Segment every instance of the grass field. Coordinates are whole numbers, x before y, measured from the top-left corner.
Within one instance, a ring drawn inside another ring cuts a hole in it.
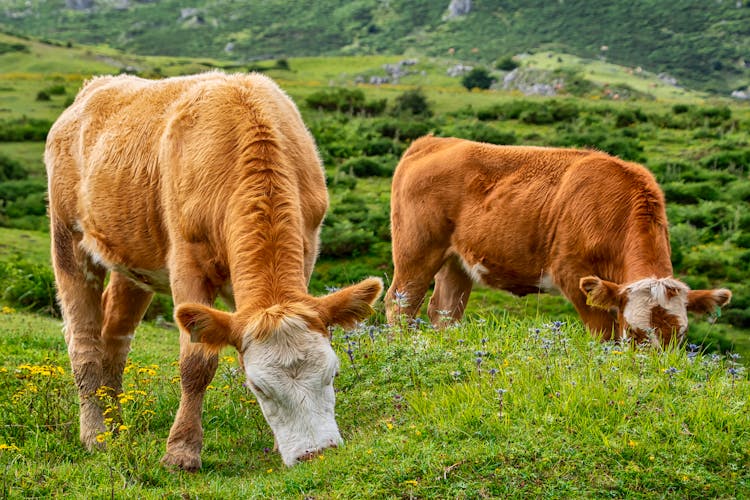
[[[4,309],[0,317],[3,322],[0,408],[4,416],[0,444],[3,497],[139,498],[310,498],[437,497],[441,498],[534,497],[702,497],[741,498],[750,494],[750,414],[747,410],[750,388],[744,369],[733,358],[675,349],[660,352],[594,342],[578,323],[558,324],[554,318],[505,316],[477,318],[445,331],[388,329],[373,326],[334,335],[334,345],[343,364],[337,386],[337,416],[346,445],[288,470],[272,450],[273,439],[250,392],[242,386],[234,352],[225,351],[205,402],[203,468],[198,474],[168,473],[158,463],[178,400],[176,330],[143,324],[136,334],[122,397],[125,418],[118,436],[106,435],[108,450],[92,454],[84,452],[77,439],[76,397],[58,321]]]

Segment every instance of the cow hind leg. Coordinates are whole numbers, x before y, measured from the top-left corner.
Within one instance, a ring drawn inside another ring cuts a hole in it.
[[[52,239],[52,257],[58,292],[58,296],[63,316],[65,337],[74,378],[79,394],[80,416],[80,439],[89,450],[99,446],[96,436],[105,431],[103,412],[97,392],[102,385],[103,375],[103,346],[101,338],[102,324],[102,299],[103,283],[106,271],[103,267],[96,264],[79,246],[80,234],[73,232],[62,224],[53,222]]]
[[[433,325],[437,327],[444,326],[448,323],[460,321],[463,316],[473,284],[472,280],[464,270],[456,258],[450,258],[444,265],[435,277],[435,285],[433,294],[428,305],[428,315]]]
[[[394,252],[394,262],[395,266],[393,281],[386,294],[385,300],[387,321],[390,325],[397,324],[401,318],[413,319],[423,303],[424,297],[435,275],[443,264],[444,256],[444,249],[435,247],[421,252],[415,252],[408,256],[398,256]]]
[[[135,329],[142,318],[154,294],[139,286],[134,282],[121,274],[113,271],[110,276],[110,280],[102,299],[102,306],[104,313],[102,333],[103,359],[103,385],[113,401],[117,404],[117,397],[122,391],[122,381],[123,373]]]

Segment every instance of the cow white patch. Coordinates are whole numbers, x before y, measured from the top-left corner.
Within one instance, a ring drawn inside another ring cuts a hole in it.
[[[342,440],[335,419],[335,399],[333,380],[338,370],[339,361],[327,338],[316,332],[311,332],[304,321],[298,318],[288,317],[283,319],[280,328],[264,340],[253,340],[251,332],[246,333],[243,357],[248,384],[255,395],[266,419],[273,431],[282,459],[287,466],[292,466],[299,460],[311,456],[324,449],[341,444]]]
[[[540,279],[538,284],[538,288],[542,291],[548,293],[559,293],[560,290],[554,281],[553,277],[548,273],[543,273]]]
[[[485,266],[480,263],[470,264],[461,256],[459,258],[462,265],[464,269],[472,280],[477,283],[483,283],[483,277],[488,274],[489,270]]]
[[[654,329],[651,320],[653,308],[658,306],[664,309],[666,313],[677,317],[680,325],[678,334],[683,335],[687,328],[687,299],[688,287],[683,283],[672,278],[646,278],[625,286],[622,292],[627,295],[628,301],[623,311],[624,320],[632,327],[647,333],[652,343],[660,344],[654,333]]]

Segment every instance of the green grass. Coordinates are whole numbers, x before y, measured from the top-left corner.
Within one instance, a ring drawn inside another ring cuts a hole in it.
[[[5,420],[0,432],[3,495],[7,496],[122,497],[250,497],[254,498],[493,497],[743,497],[750,494],[750,430],[750,385],[745,372],[732,376],[733,360],[672,349],[663,352],[597,343],[575,322],[556,327],[548,317],[488,316],[444,331],[365,328],[347,334],[335,332],[334,345],[343,363],[336,383],[338,420],[346,445],[288,470],[271,449],[274,441],[251,394],[242,387],[234,352],[225,351],[205,402],[203,468],[198,474],[169,473],[158,464],[178,400],[176,331],[147,324],[138,328],[125,383],[124,423],[128,428],[115,438],[109,437],[109,450],[93,454],[83,451],[77,439],[76,397],[58,321],[4,310],[3,360],[0,364],[0,406]]]

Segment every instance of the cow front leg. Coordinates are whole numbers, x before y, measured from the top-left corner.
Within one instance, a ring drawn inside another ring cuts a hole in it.
[[[162,459],[164,465],[190,471],[197,471],[201,466],[200,456],[203,440],[203,432],[201,420],[202,406],[206,388],[215,375],[218,363],[218,355],[206,353],[200,344],[191,342],[190,333],[180,329],[180,376],[181,392],[180,403],[167,442],[166,453]],[[170,276],[175,309],[180,304],[190,302],[208,304],[212,305],[219,291],[202,274],[199,266],[190,257],[190,252],[186,251],[176,255],[169,268],[179,270]]]
[[[178,410],[168,438],[166,453],[162,459],[162,463],[188,471],[193,472],[201,468],[201,459],[200,455],[203,441],[203,432],[201,420],[202,406],[206,388],[214,377],[218,363],[218,355],[208,355],[196,344],[191,344],[189,335],[180,333],[180,370],[181,396]]]
[[[80,234],[72,231],[51,215],[53,223],[51,253],[64,326],[64,333],[74,379],[78,389],[79,401],[80,440],[89,451],[100,446],[96,436],[106,431],[101,403],[97,393],[102,384],[103,348],[101,339],[102,323],[102,311],[101,304],[105,269],[95,263],[79,246]]]

